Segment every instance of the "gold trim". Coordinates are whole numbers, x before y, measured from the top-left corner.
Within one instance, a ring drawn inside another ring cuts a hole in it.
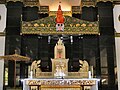
[[[67,85],[59,86],[61,85],[51,86],[52,85],[48,86],[50,85],[45,86],[47,85],[41,85],[41,88],[80,88],[82,86],[78,85],[71,85],[65,86]]]
[[[109,2],[107,1],[113,2],[115,0],[97,0],[97,2]]]
[[[5,32],[0,32],[0,36],[5,36]]]
[[[9,1],[15,2],[19,2],[17,1],[22,2],[24,1],[22,0],[6,0],[6,2],[11,2]]]
[[[86,6],[87,7],[91,7],[91,6],[95,7],[96,6],[96,2],[90,1],[85,1],[83,2],[82,3],[82,7]]]
[[[33,34],[44,35],[48,34],[49,36],[49,34],[54,35],[58,34],[59,35],[64,34],[68,35],[72,35],[85,34],[95,34],[99,35],[99,33],[97,32],[79,32],[81,33],[75,32],[22,32],[22,34]]]
[[[32,7],[36,6],[39,7],[39,3],[37,2],[24,2],[26,8],[28,6]]]
[[[120,5],[120,1],[113,1],[113,4],[116,5]]]
[[[72,11],[63,11],[63,15],[66,16],[72,16]],[[57,11],[49,11],[49,16],[56,16]]]
[[[120,33],[115,33],[115,37],[120,37]]]

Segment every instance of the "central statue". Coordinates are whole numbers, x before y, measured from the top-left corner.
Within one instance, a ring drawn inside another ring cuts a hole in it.
[[[65,59],[65,48],[64,44],[61,39],[59,39],[54,48],[54,59],[52,59],[52,68],[53,76],[58,78],[62,78],[66,76],[67,76],[68,70],[68,59]]]
[[[65,47],[61,39],[60,38],[56,44],[55,48],[54,49],[54,58],[64,58],[65,60]]]

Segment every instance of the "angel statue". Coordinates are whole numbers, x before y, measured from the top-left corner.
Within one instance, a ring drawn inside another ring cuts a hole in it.
[[[87,61],[85,60],[79,60],[80,66],[79,64],[80,67],[79,72],[88,72],[89,70],[89,65]]]
[[[36,75],[37,72],[41,72],[40,65],[41,67],[40,62],[41,64],[41,60],[36,60],[32,62],[31,67],[31,71],[33,72],[33,76],[37,76]]]

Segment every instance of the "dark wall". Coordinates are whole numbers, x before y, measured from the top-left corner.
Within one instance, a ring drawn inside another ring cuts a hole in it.
[[[32,7],[26,6],[28,7],[23,7],[22,17],[23,21],[30,21],[37,20],[39,18],[38,11],[38,7],[34,7],[36,6]]]
[[[100,52],[103,52],[101,51],[106,50],[106,55],[105,53],[107,60],[104,61],[107,62],[108,78],[107,77],[108,81],[108,90],[115,90],[115,80],[114,69],[115,53],[115,41],[114,36],[115,38],[114,34],[115,30],[114,32],[113,16],[113,4],[110,2],[102,3],[104,2],[100,2],[97,4],[98,8],[99,21],[100,21],[99,23],[100,27],[99,25],[100,31],[99,41],[100,45],[99,43],[100,47]]]
[[[21,21],[22,10],[23,4],[20,2],[15,2],[17,3],[12,2],[8,2],[6,6],[7,8],[7,20],[6,33],[8,35],[19,35],[20,33],[21,25],[20,27]]]
[[[17,50],[17,53],[20,53],[21,51],[21,38],[20,34],[21,24],[21,20],[22,10],[23,4],[20,2],[15,2],[17,3],[12,2],[8,2],[6,6],[7,8],[7,19],[6,34],[6,52],[4,52],[8,55],[10,55],[15,54],[15,50]],[[14,84],[14,71],[13,73],[14,69],[14,63],[16,62],[12,61],[9,61],[8,64],[8,84],[9,86],[13,86]]]
[[[97,21],[98,19],[97,15],[98,15],[97,7],[84,7],[86,6],[82,7],[82,10],[81,19],[89,21]]]

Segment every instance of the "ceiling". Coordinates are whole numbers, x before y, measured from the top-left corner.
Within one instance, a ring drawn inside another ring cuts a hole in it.
[[[40,4],[40,6],[49,6],[49,10],[52,11],[57,11],[59,3],[60,4],[61,6],[63,11],[71,11],[71,6],[80,6],[81,2],[81,0],[39,0]],[[58,2],[62,2],[60,3]]]

